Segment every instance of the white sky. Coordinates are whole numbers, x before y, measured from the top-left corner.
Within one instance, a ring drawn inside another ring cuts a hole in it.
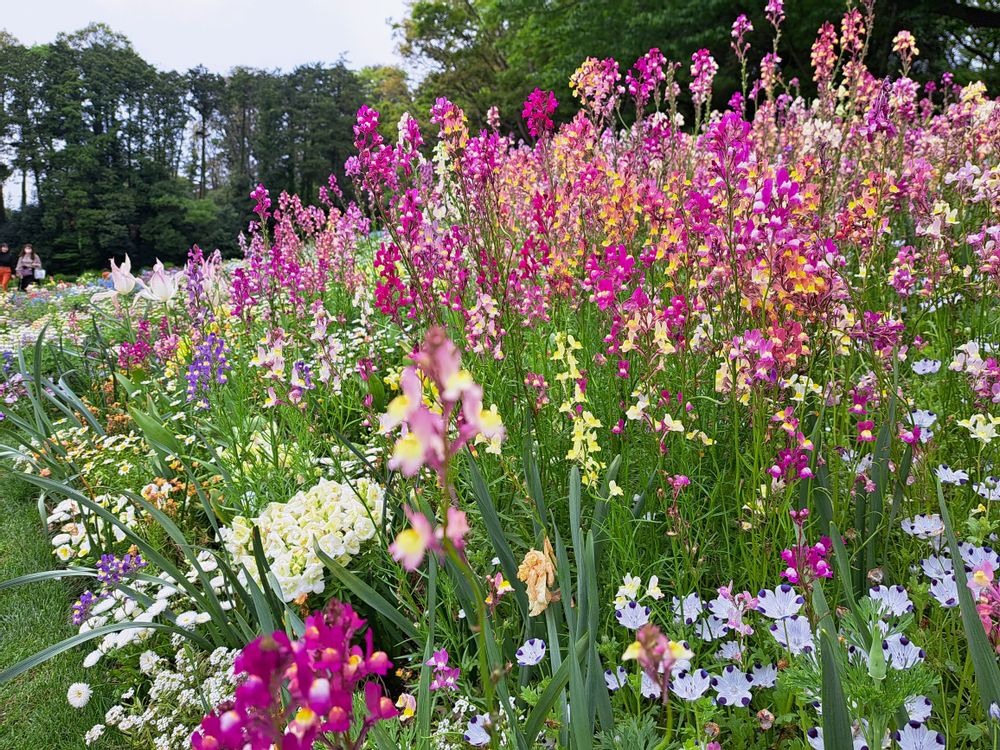
[[[343,53],[350,67],[396,62],[395,43],[388,19],[399,20],[405,14],[405,0],[201,0],[0,0],[0,25],[25,44],[51,42],[59,32],[73,32],[99,20],[129,38],[139,55],[158,68],[183,71],[200,63],[220,74],[238,65],[268,69],[278,68],[289,70],[302,63],[333,62]]]

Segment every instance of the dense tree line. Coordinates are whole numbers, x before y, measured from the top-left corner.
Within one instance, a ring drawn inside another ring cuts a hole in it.
[[[715,88],[719,107],[728,93],[739,88],[740,70],[729,48],[731,22],[742,12],[754,23],[752,66],[773,44],[761,0],[413,0],[397,26],[400,51],[420,82],[414,91],[400,67],[376,67],[353,72],[342,63],[302,65],[287,73],[238,67],[221,76],[198,66],[184,73],[161,71],[141,59],[126,38],[100,23],[29,48],[0,30],[0,185],[16,197],[6,206],[0,189],[0,242],[36,244],[51,271],[67,273],[104,266],[108,256],[129,253],[138,265],[148,265],[154,257],[178,263],[192,244],[235,252],[234,238],[249,220],[249,190],[261,181],[275,194],[286,189],[314,202],[331,172],[339,177],[352,148],[354,115],[363,101],[380,110],[384,135],[393,137],[398,119],[407,109],[424,116],[436,97],[446,95],[465,109],[474,128],[484,123],[488,109],[496,104],[507,127],[520,128],[521,102],[535,86],[553,89],[563,102],[572,98],[566,82],[584,57],[615,57],[624,69],[654,45],[681,64],[682,83],[693,51],[707,47],[721,65]],[[876,23],[870,39],[869,66],[877,76],[895,72],[890,39],[903,27],[915,33],[922,53],[910,75],[923,81],[953,70],[958,80],[983,79],[994,93],[1000,89],[1000,0],[876,0]],[[810,47],[821,22],[838,22],[845,6],[840,0],[785,0],[786,19],[779,46],[784,81],[799,80],[803,93],[811,93]]]
[[[572,97],[566,82],[584,57],[615,58],[625,70],[651,47],[657,47],[670,59],[683,63],[680,73],[683,82],[692,52],[707,47],[721,66],[715,88],[719,106],[725,106],[725,97],[740,86],[740,68],[730,49],[730,25],[739,14],[746,14],[753,24],[751,64],[772,49],[773,30],[764,17],[765,0],[415,0],[398,26],[401,53],[424,74],[416,96],[425,105],[444,92],[465,109],[474,124],[482,123],[490,106],[497,105],[506,124],[518,128],[521,101],[536,86],[554,90],[560,101]],[[869,48],[868,67],[878,76],[896,72],[890,41],[899,29],[909,29],[917,38],[921,54],[911,76],[923,81],[951,70],[960,82],[981,78],[995,94],[1000,88],[1000,0],[875,0],[875,23]],[[837,26],[847,6],[844,0],[785,0],[786,17],[779,46],[784,81],[799,80],[802,93],[811,93],[810,48],[820,25],[827,20]]]
[[[31,241],[40,250],[50,271],[67,273],[104,266],[108,257],[129,253],[136,264],[149,265],[154,257],[176,262],[182,260],[191,244],[235,250],[235,238],[249,217],[249,192],[255,183],[264,182],[274,194],[284,189],[314,201],[331,172],[339,173],[352,148],[352,127],[358,106],[369,96],[406,103],[408,90],[399,70],[350,71],[342,63],[303,65],[287,73],[238,68],[219,76],[199,67],[184,73],[157,70],[137,54],[126,38],[103,25],[93,25],[79,32],[60,35],[50,44],[27,47],[0,31],[0,180],[16,198],[5,207],[0,192],[0,239],[16,246]]]

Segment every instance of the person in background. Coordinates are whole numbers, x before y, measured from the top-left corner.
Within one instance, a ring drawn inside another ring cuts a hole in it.
[[[6,293],[12,274],[15,263],[14,254],[6,243],[0,243],[0,289]]]
[[[41,261],[38,255],[34,252],[33,248],[30,244],[26,244],[23,249],[17,261],[15,272],[19,279],[19,290],[24,291],[34,280],[35,270],[41,268]]]

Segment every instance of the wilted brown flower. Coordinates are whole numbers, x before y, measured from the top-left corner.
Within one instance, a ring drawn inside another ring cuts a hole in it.
[[[529,615],[536,616],[544,612],[548,605],[554,598],[550,589],[555,583],[554,553],[547,537],[544,542],[544,552],[533,549],[529,550],[519,567],[517,576],[526,586],[526,591],[530,606]]]

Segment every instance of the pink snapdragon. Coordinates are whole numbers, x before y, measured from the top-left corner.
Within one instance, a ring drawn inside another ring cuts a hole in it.
[[[306,618],[303,636],[293,641],[282,630],[263,636],[247,645],[236,658],[234,669],[240,678],[233,701],[218,707],[204,718],[191,739],[193,750],[310,750],[321,736],[324,748],[359,748],[374,723],[399,715],[396,707],[372,677],[385,676],[392,665],[385,652],[373,650],[371,630],[365,632],[365,649],[354,643],[366,623],[347,605],[332,599],[324,612],[317,612]],[[365,715],[356,737],[349,736],[355,718],[354,695],[363,684]]]
[[[535,137],[540,137],[553,128],[554,124],[551,118],[558,105],[555,95],[552,91],[546,91],[536,88],[528,97],[524,103],[522,118],[526,121],[528,132]]]

